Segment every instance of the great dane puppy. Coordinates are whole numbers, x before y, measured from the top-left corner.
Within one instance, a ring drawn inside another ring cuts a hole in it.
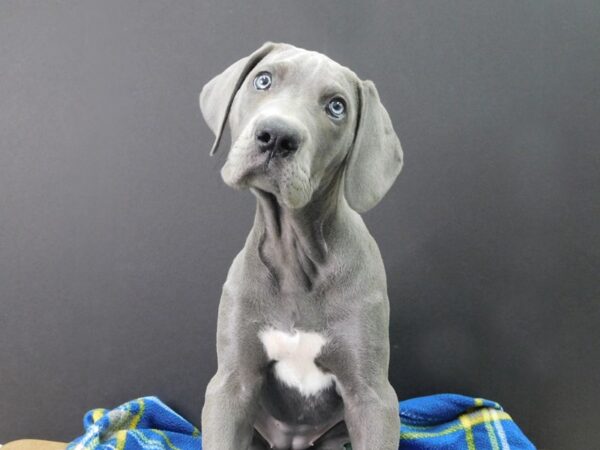
[[[397,450],[399,443],[398,397],[388,380],[389,350],[389,304],[384,266],[377,246],[359,214],[375,206],[390,188],[401,169],[403,160],[401,145],[372,82],[360,80],[351,70],[316,52],[270,42],[235,63],[205,85],[200,95],[200,105],[204,118],[217,137],[210,154],[215,152],[228,121],[233,143],[221,172],[225,183],[235,188],[249,188],[258,201],[254,223],[243,249],[234,260],[224,285],[219,307],[217,330],[218,370],[207,387],[202,417],[203,443],[205,450],[276,449],[341,449],[349,442],[354,450]]]

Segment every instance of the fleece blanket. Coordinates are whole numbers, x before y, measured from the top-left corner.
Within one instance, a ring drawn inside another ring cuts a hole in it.
[[[535,448],[499,404],[491,401],[454,394],[441,394],[401,401],[399,405],[399,413],[401,418],[400,449],[405,450],[446,449],[459,450],[526,450]],[[85,433],[69,444],[68,450],[202,450],[201,431],[155,397],[144,397],[126,403],[112,410],[94,409],[86,413],[83,420]]]

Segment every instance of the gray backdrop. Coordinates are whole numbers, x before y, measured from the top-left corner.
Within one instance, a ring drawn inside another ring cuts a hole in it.
[[[207,156],[213,138],[198,111],[197,96],[204,82],[267,40],[282,41],[321,51],[375,82],[400,135],[406,158],[405,170],[385,200],[365,218],[381,249],[387,266],[392,313],[391,379],[401,398],[450,391],[499,400],[538,446],[553,449],[596,447],[600,395],[599,230],[600,4],[596,1],[276,1],[2,1],[0,9],[0,442],[26,437],[68,440],[80,434],[82,414],[91,407],[111,407],[138,396],[155,394],[198,425],[205,386],[216,367],[214,333],[220,289],[231,261],[242,245],[253,219],[254,201],[250,194],[236,192],[223,185],[218,172],[226,152],[212,159]]]

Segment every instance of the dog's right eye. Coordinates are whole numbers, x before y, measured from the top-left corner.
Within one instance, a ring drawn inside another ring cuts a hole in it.
[[[255,89],[260,90],[268,90],[270,87],[272,83],[272,76],[270,72],[264,71],[262,72],[261,72],[255,77],[254,81],[254,85]]]
[[[326,111],[328,115],[334,119],[340,119],[344,117],[346,112],[346,104],[344,100],[340,97],[335,97],[327,104]]]

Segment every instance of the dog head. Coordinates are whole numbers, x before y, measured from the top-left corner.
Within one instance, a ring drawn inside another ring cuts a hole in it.
[[[387,112],[381,103],[373,82],[360,80],[353,72],[319,53],[300,49],[290,45],[268,42],[250,55],[236,62],[205,85],[200,95],[200,108],[207,123],[216,136],[211,155],[216,151],[227,122],[230,126],[232,145],[221,173],[226,184],[238,188],[250,187],[263,190],[274,195],[279,203],[289,208],[301,208],[311,201],[314,194],[329,185],[338,176],[342,177],[343,193],[350,206],[358,212],[367,211],[377,204],[389,189],[402,168],[404,154]]]

